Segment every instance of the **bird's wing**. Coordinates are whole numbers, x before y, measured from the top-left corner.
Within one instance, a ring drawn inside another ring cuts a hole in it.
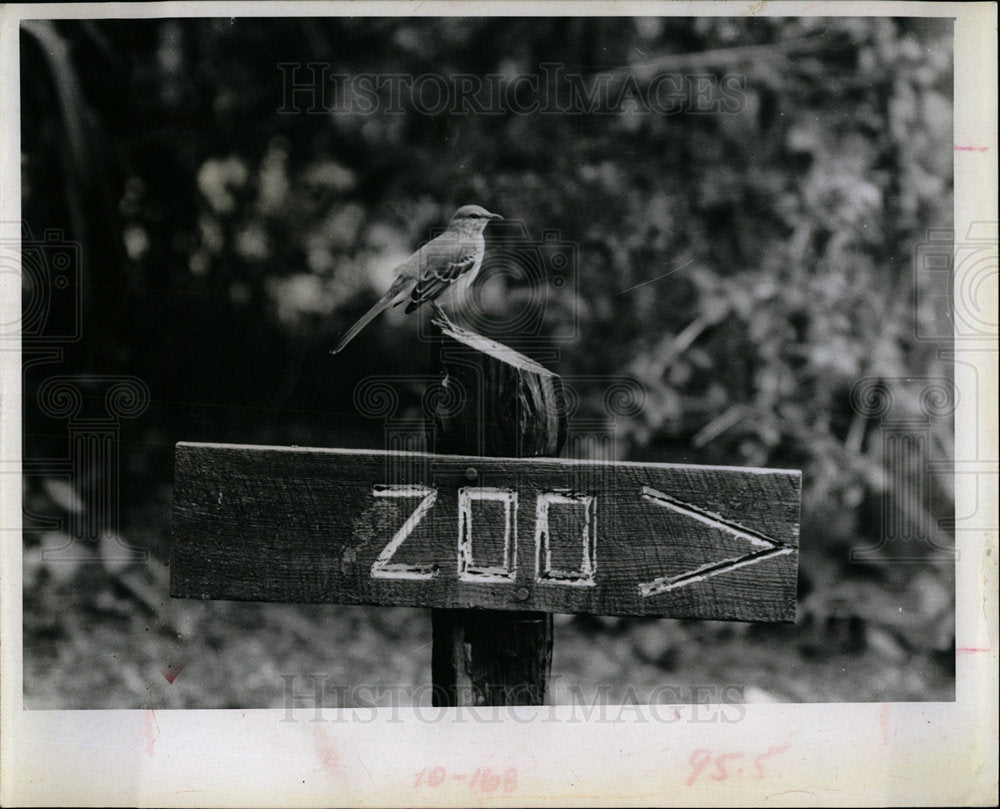
[[[477,251],[474,244],[458,244],[457,248],[439,252],[429,250],[425,255],[425,260],[418,282],[412,291],[405,312],[410,313],[425,302],[433,301],[458,278],[476,266]]]

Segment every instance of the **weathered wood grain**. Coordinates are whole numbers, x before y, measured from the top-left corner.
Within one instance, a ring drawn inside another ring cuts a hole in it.
[[[428,446],[438,453],[515,457],[554,456],[559,453],[566,434],[565,406],[561,382],[558,376],[538,363],[506,346],[483,336],[457,327],[447,327],[436,333],[432,342],[433,372],[441,376],[448,395],[441,397],[442,403],[436,410]]]
[[[489,456],[553,456],[559,453],[566,435],[566,414],[560,378],[534,361],[504,345],[454,326],[439,324],[431,346],[432,371],[442,379],[441,387],[451,392],[449,407],[438,407],[427,437],[431,452]],[[432,609],[432,669],[435,705],[445,707],[469,705],[542,705],[545,701],[552,662],[553,624],[552,613],[475,609],[461,610]],[[507,530],[492,538],[481,533],[477,542],[477,526],[482,527],[470,506],[475,503],[492,508],[496,517],[513,519],[515,503],[504,495],[505,486],[483,499],[475,499],[470,491],[459,497],[459,576],[477,568],[476,557],[486,555],[504,571],[512,566],[515,543]]]
[[[179,443],[177,447],[170,592],[178,597],[394,605],[790,622],[795,615],[800,476],[797,471],[632,463],[596,463],[542,458],[522,459],[404,453]],[[417,571],[411,577],[373,577],[373,569],[394,536],[433,491],[422,517],[380,572]],[[503,564],[505,497],[511,504],[509,560]],[[548,500],[549,534],[538,528],[539,502]],[[471,548],[461,540],[460,504],[471,527]]]

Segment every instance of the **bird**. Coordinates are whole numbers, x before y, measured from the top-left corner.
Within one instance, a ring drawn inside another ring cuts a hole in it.
[[[336,354],[343,350],[372,320],[391,305],[395,307],[407,301],[405,312],[410,313],[425,303],[429,304],[437,317],[451,325],[437,300],[460,306],[479,272],[485,252],[484,230],[491,221],[504,219],[500,214],[492,213],[477,205],[464,205],[456,210],[444,232],[421,247],[394,270],[395,279],[387,291],[344,335],[330,353]]]

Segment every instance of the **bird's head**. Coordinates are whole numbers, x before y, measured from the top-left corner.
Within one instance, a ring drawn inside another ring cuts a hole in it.
[[[449,228],[457,228],[463,232],[472,234],[481,233],[490,221],[504,219],[501,215],[490,212],[478,205],[466,205],[459,208],[454,214],[449,224]]]

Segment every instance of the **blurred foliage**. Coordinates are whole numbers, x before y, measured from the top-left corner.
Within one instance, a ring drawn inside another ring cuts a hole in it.
[[[618,456],[638,459],[801,468],[804,475],[801,620],[795,628],[753,627],[726,643],[794,645],[803,663],[776,693],[784,699],[948,698],[953,632],[952,566],[894,561],[934,550],[921,540],[883,544],[873,554],[884,563],[850,564],[850,549],[878,545],[886,505],[906,526],[948,548],[953,485],[915,459],[911,469],[888,468],[878,408],[859,406],[858,386],[925,426],[934,458],[948,460],[953,442],[949,407],[929,411],[917,380],[951,380],[941,341],[916,339],[928,312],[913,254],[931,230],[951,227],[952,44],[950,21],[934,19],[575,19],[344,19],[27,22],[22,31],[23,218],[34,235],[56,227],[83,246],[83,339],[65,346],[64,372],[134,373],[148,382],[155,401],[145,417],[123,425],[123,534],[166,560],[170,464],[177,439],[380,447],[381,423],[356,412],[351,392],[367,374],[422,374],[425,361],[412,319],[384,316],[336,361],[326,351],[388,283],[390,270],[463,203],[474,201],[526,225],[531,239],[550,228],[577,250],[577,283],[552,295],[537,329],[546,363],[569,379],[589,379],[575,416],[615,433]],[[624,104],[616,113],[463,115],[392,110],[283,113],[285,78],[278,65],[319,62],[332,74],[517,76],[553,62],[592,81],[634,75],[640,87],[657,73],[742,77],[739,105],[709,114],[656,114]],[[36,550],[64,539],[41,527],[27,532],[26,583],[43,589],[25,620],[42,637],[65,613],[45,605],[70,597],[89,567],[45,565]],[[34,404],[35,389],[54,366],[39,364],[25,374],[25,457],[55,457],[65,450],[64,434]],[[518,309],[531,289],[486,267],[482,296],[498,323]],[[870,654],[871,679],[828,690],[818,657]],[[642,406],[625,415],[609,413],[601,380],[624,375],[643,386]],[[35,514],[66,512],[76,494],[28,480]],[[644,654],[647,621],[597,624]],[[150,592],[165,588],[160,572],[104,571],[115,580],[131,574]],[[571,675],[586,680],[586,653],[567,640]],[[899,672],[929,659],[939,668],[901,685]],[[695,641],[705,629],[688,625],[674,642]],[[619,662],[621,677],[641,666],[632,656]],[[403,410],[419,414],[417,386]],[[587,621],[574,618],[564,631],[580,634]],[[660,650],[646,660],[670,671]],[[135,618],[124,618],[124,632],[141,632]]]

